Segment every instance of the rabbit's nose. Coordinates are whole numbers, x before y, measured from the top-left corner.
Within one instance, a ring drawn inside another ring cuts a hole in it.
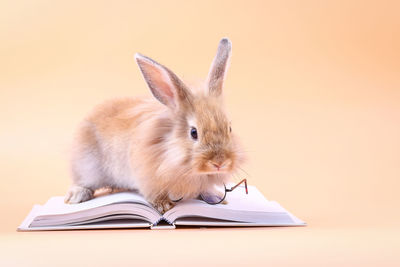
[[[218,170],[219,170],[223,168],[227,165],[228,161],[229,160],[213,160],[215,161],[210,161],[211,164]]]

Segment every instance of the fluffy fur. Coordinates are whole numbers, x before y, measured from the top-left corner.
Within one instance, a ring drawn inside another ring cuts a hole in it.
[[[131,190],[136,189],[162,213],[173,207],[173,201],[182,198],[194,198],[203,192],[208,192],[217,184],[228,181],[232,173],[236,171],[243,160],[242,153],[222,105],[222,86],[232,45],[228,39],[222,39],[208,76],[207,82],[202,90],[190,90],[172,71],[151,59],[139,54],[135,56],[137,62],[147,83],[155,98],[151,99],[137,98],[128,98],[111,100],[96,107],[92,113],[84,120],[79,128],[74,144],[71,163],[73,184],[64,199],[68,203],[78,203],[92,198],[95,190],[103,187],[118,188]],[[192,127],[197,129],[198,139],[194,140],[190,133]]]

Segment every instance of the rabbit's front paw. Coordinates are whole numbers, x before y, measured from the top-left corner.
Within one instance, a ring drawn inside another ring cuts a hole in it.
[[[93,191],[90,189],[83,187],[75,185],[71,186],[65,197],[64,202],[67,203],[71,204],[75,204],[86,201],[92,198],[93,198]]]
[[[163,214],[174,207],[175,205],[171,200],[167,199],[163,199],[161,200],[156,200],[151,203],[155,209],[156,209],[162,214]]]

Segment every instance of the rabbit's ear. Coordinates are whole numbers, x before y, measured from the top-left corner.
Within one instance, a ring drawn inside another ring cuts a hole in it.
[[[165,105],[171,108],[171,109],[175,109],[191,101],[191,96],[190,92],[182,81],[170,70],[164,66],[149,58],[138,53],[135,54],[135,59],[143,75],[143,76],[155,98]]]
[[[223,38],[220,42],[218,48],[217,53],[214,59],[209,72],[208,77],[208,86],[210,94],[218,96],[221,95],[223,83],[231,52],[231,41],[227,38]]]

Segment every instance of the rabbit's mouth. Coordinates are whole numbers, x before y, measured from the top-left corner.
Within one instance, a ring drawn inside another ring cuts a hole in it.
[[[217,171],[202,171],[198,173],[203,174],[210,175],[219,174],[227,174],[231,172],[227,170],[219,170]]]

